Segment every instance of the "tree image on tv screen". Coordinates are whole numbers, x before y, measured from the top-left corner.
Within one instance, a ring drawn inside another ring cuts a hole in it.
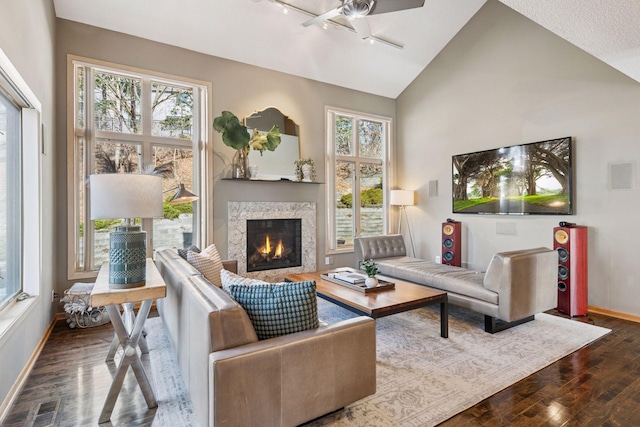
[[[571,214],[571,137],[557,139],[478,152],[453,156],[453,213],[535,214]]]

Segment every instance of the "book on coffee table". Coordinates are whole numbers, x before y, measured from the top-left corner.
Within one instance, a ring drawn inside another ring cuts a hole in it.
[[[336,279],[344,281],[353,284],[360,284],[365,282],[367,275],[362,273],[354,272],[336,272],[333,277]]]
[[[339,268],[339,269],[321,274],[321,278],[331,282],[363,293],[367,293],[393,289],[395,288],[395,283],[387,281],[382,279],[378,279],[378,286],[373,288],[366,287],[365,282],[367,275],[347,268]]]

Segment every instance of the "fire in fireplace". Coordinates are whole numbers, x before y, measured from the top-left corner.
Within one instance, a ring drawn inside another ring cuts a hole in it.
[[[301,232],[301,219],[267,219],[263,220],[247,220],[247,272],[302,266]]]

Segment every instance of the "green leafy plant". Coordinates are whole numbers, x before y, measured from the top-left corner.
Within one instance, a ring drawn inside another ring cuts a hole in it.
[[[163,217],[166,219],[177,219],[181,214],[186,213],[193,213],[193,207],[192,203],[188,203],[172,204],[169,203],[172,198],[173,197],[169,196],[163,202]]]
[[[375,187],[361,191],[360,195],[360,199],[361,207],[370,207],[381,206],[382,204],[383,193],[381,188]],[[342,195],[339,200],[337,206],[339,208],[352,208],[353,204],[353,197],[351,193],[347,193]]]
[[[277,148],[281,141],[281,132],[278,126],[274,125],[268,133],[263,133],[256,129],[253,130],[253,134],[250,134],[246,126],[241,123],[237,116],[228,111],[223,111],[222,114],[214,119],[213,127],[215,131],[221,133],[223,141],[226,145],[237,150],[245,149],[248,153],[249,147],[262,153],[266,150],[273,151]]]
[[[297,160],[294,163],[296,168],[295,170],[295,174],[298,180],[303,180],[302,166],[306,164],[310,165],[312,168],[311,179],[313,182],[316,178],[316,173],[315,164],[312,158],[302,158]]]
[[[365,270],[367,276],[373,278],[377,274],[380,272],[378,266],[374,263],[372,259],[367,260],[363,261],[362,266]]]

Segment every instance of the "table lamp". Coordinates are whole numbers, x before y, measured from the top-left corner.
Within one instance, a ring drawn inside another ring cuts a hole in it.
[[[390,205],[400,206],[401,210],[399,217],[397,233],[401,234],[402,215],[403,217],[403,214],[407,223],[407,227],[410,239],[413,255],[415,258],[415,251],[412,236],[408,219],[406,212],[406,206],[411,206],[415,205],[415,196],[414,191],[406,190],[390,190]]]
[[[90,181],[91,219],[108,219],[125,218],[125,225],[117,226],[115,231],[110,234],[109,263],[109,283],[111,288],[124,289],[140,287],[145,285],[146,271],[146,232],[141,230],[141,226],[132,224],[136,218],[163,218],[162,186],[162,178],[158,175],[126,173],[91,174]]]

